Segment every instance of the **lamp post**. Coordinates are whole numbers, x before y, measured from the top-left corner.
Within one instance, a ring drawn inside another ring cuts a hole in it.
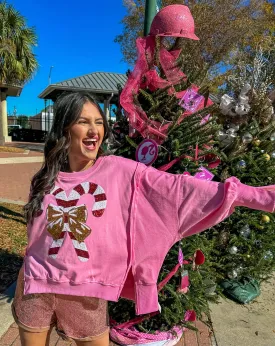
[[[55,66],[51,66],[50,69],[48,82],[49,86],[51,83],[51,76],[52,70],[54,67]]]
[[[49,108],[47,113],[46,108],[46,102],[45,105],[45,131],[50,131],[50,124],[51,108],[51,100],[49,100]],[[53,66],[50,67],[49,76],[49,85],[51,85],[51,77],[52,69],[55,67]],[[46,122],[47,114],[48,113],[47,125],[46,127]]]
[[[145,11],[144,30],[144,36],[146,36],[149,34],[152,21],[155,16],[157,12],[157,5],[156,0],[146,0],[145,7]]]

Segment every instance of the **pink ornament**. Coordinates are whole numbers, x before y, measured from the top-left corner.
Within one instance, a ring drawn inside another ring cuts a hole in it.
[[[184,256],[181,247],[179,250],[178,257],[178,261],[181,266],[183,265]]]
[[[192,322],[196,321],[196,312],[193,310],[187,310],[185,314],[184,319],[186,321],[192,321]]]
[[[202,119],[200,124],[203,125],[207,123],[210,119],[211,115],[209,114]]]
[[[136,151],[136,161],[143,163],[147,165],[151,165],[156,159],[158,155],[158,147],[155,141],[151,139],[144,139],[139,145]]]
[[[184,171],[186,172],[183,172],[183,176],[191,176],[191,175],[188,171]]]
[[[204,98],[203,96],[198,93],[193,89],[188,89],[183,96],[180,101],[179,105],[180,105],[187,111],[194,113],[199,107]]]
[[[198,172],[193,176],[198,179],[203,180],[211,181],[213,179],[214,175],[214,174],[209,171],[205,168],[204,167],[200,167]]]

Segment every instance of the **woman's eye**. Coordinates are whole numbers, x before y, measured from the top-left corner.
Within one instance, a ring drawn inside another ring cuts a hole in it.
[[[78,124],[84,124],[88,122],[84,120],[80,120],[79,122],[78,120]]]

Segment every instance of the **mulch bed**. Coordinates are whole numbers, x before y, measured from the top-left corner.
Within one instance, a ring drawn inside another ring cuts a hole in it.
[[[25,249],[27,244],[26,225],[23,215],[22,206],[14,204],[1,203],[0,206],[0,293],[4,292],[8,286],[16,280],[19,271],[22,265]]]
[[[25,151],[24,149],[20,148],[13,147],[7,146],[0,146],[0,152],[15,153],[24,153]]]

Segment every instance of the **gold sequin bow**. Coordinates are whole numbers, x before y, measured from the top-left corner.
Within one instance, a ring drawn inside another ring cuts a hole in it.
[[[72,233],[77,241],[81,242],[85,240],[85,238],[89,236],[91,232],[91,230],[85,223],[87,219],[87,210],[85,205],[83,205],[71,208],[68,212],[64,212],[64,210],[60,207],[52,205],[49,205],[47,209],[47,216],[48,224],[47,229],[54,239],[55,240],[59,239],[61,234],[64,229],[64,223],[68,223],[69,228]]]

